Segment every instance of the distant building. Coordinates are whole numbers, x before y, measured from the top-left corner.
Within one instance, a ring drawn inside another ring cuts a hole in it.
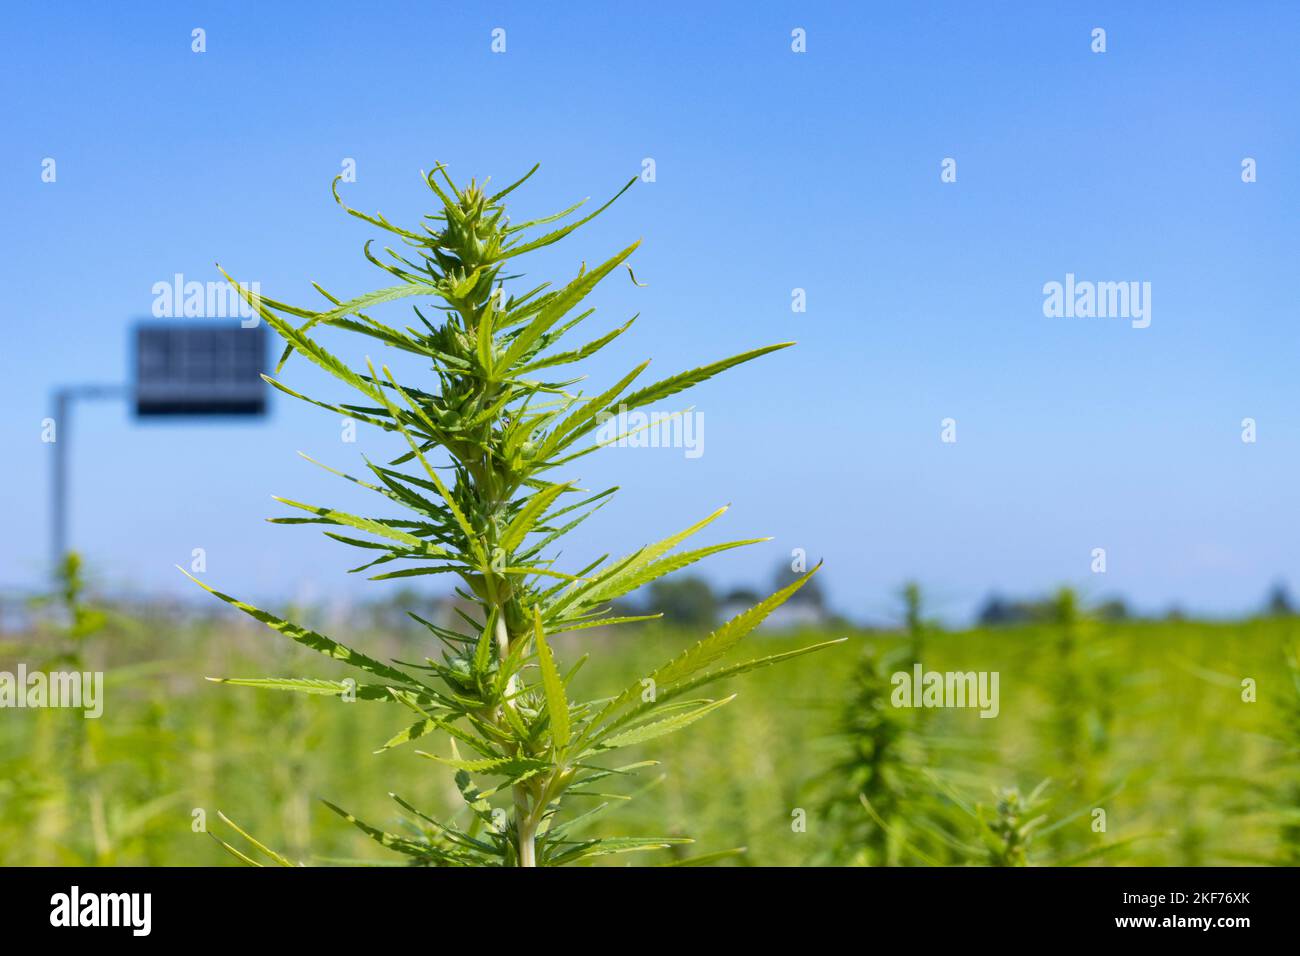
[[[825,627],[837,619],[827,609],[824,594],[815,576],[808,581],[783,604],[777,607],[762,624],[762,628],[775,631]],[[733,590],[719,603],[719,621],[726,621],[751,608],[768,596],[746,588]],[[777,591],[788,586],[801,576],[793,571],[783,562],[775,573],[772,591]]]

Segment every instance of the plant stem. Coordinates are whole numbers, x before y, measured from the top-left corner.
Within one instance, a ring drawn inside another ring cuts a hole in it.
[[[518,784],[513,788],[517,812],[517,824],[519,863],[519,867],[535,867],[535,841],[536,825],[527,811],[526,803],[527,799],[526,792],[522,784]]]
[[[505,622],[505,610],[504,605],[498,603],[497,608],[498,615],[495,624],[495,635],[500,663],[504,665],[509,653],[509,636],[507,626]],[[512,696],[516,690],[515,676],[513,674],[507,681],[507,697]],[[510,706],[509,700],[505,706]]]
[[[518,843],[518,866],[523,867],[535,867],[535,845],[536,823],[530,810],[528,789],[524,783],[518,783],[511,788],[516,812],[516,827]],[[500,599],[494,584],[489,584],[490,598],[496,608],[495,636],[499,657],[503,667],[509,654],[510,642],[509,632],[505,620],[505,604]],[[513,707],[511,699],[518,688],[513,674],[507,682],[505,707]]]

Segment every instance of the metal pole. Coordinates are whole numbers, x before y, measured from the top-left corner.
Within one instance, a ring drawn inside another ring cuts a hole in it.
[[[54,439],[51,502],[51,533],[50,546],[51,568],[56,575],[66,553],[67,531],[66,505],[67,489],[67,445],[70,440],[71,430],[69,389],[57,389],[54,398]]]
[[[50,547],[53,572],[57,573],[68,551],[68,516],[67,511],[69,450],[73,403],[77,398],[94,399],[123,397],[129,394],[128,387],[117,385],[81,385],[55,389],[54,395],[54,421],[55,425],[51,491],[51,528]]]

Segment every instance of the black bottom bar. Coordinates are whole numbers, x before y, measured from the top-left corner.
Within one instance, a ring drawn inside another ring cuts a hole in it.
[[[1185,941],[1194,935],[1228,945],[1251,934],[1288,932],[1294,925],[1296,871],[1228,868],[1182,869],[664,869],[628,867],[543,871],[371,869],[12,869],[0,871],[0,908],[8,933],[66,936],[70,933],[174,942],[237,940],[327,941],[331,947],[382,938],[385,948],[408,940],[436,946],[469,933],[478,939],[506,914],[518,914],[497,926],[507,937],[530,938],[538,926],[563,926],[567,943],[627,938],[607,934],[631,932],[636,938],[735,941],[737,936],[781,930],[816,934],[814,945],[842,932],[861,942],[893,938],[901,931],[927,944],[946,941],[1073,941],[1101,936]],[[73,924],[116,922],[113,927]]]

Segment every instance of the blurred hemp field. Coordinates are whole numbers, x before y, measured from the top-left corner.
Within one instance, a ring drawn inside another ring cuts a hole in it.
[[[1277,617],[1232,623],[1095,621],[1079,613],[1066,592],[1055,620],[1031,626],[950,632],[915,625],[898,633],[760,633],[755,639],[769,653],[843,635],[851,640],[825,654],[754,673],[725,689],[741,696],[684,735],[662,738],[636,755],[661,762],[591,803],[635,795],[617,814],[593,818],[588,834],[692,835],[696,844],[607,862],[647,864],[699,856],[718,865],[1184,865],[1300,863],[1300,693],[1295,654],[1300,618]],[[324,798],[397,833],[402,827],[385,787],[419,807],[450,814],[462,804],[445,769],[405,747],[372,755],[393,733],[393,711],[374,703],[216,686],[203,675],[336,677],[330,662],[231,612],[228,620],[169,628],[85,609],[73,593],[65,624],[0,642],[0,672],[18,667],[104,671],[103,717],[87,720],[75,709],[0,710],[0,865],[239,865],[204,829],[234,844],[242,842],[218,811],[268,846],[305,865],[360,863],[403,865],[405,859],[370,840],[319,802]],[[640,625],[614,633],[584,631],[556,637],[557,652],[572,661],[589,645],[602,645],[576,679],[594,696],[613,692],[701,636]],[[977,710],[892,707],[890,677],[919,658],[927,671],[996,670],[1000,676],[1000,713],[987,720]],[[430,651],[419,640],[353,632],[333,635],[378,656],[417,659]]]

